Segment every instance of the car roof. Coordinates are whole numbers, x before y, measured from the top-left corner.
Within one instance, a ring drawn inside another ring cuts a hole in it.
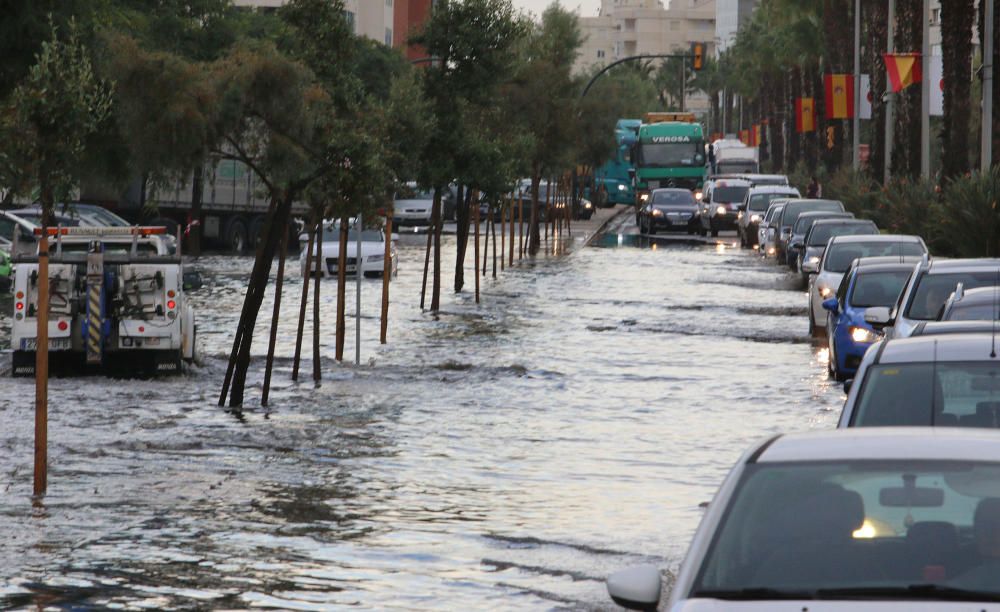
[[[658,188],[654,189],[650,192],[654,194],[660,192],[681,192],[691,194],[691,192],[689,189],[681,188]]]
[[[1000,430],[983,428],[903,427],[872,427],[825,430],[779,436],[761,444],[749,458],[747,463],[767,463],[854,460],[942,460],[1000,462]]]
[[[814,228],[818,225],[836,225],[859,224],[866,224],[876,225],[873,221],[866,219],[861,219],[849,217],[828,217],[826,218],[817,220],[813,225]],[[831,214],[829,211],[825,214]]]
[[[921,242],[920,237],[912,235],[894,234],[875,234],[871,235],[843,235],[835,236],[830,239],[831,243],[881,242]]]
[[[964,289],[960,299],[954,300],[956,308],[963,305],[991,303],[998,299],[998,286],[986,286],[968,289]]]
[[[992,270],[1000,268],[1000,259],[981,258],[977,259],[931,259],[927,273],[932,274],[937,273],[971,271]]]
[[[728,186],[739,187],[751,187],[751,182],[745,179],[739,177],[729,178],[717,178],[712,182],[714,186],[724,187]]]
[[[820,203],[827,204],[839,204],[843,207],[843,203],[838,200],[822,199],[800,198],[789,199],[789,204],[803,204],[801,203],[816,204]]]
[[[904,338],[889,339],[881,350],[876,362],[880,364],[944,361],[988,361],[993,350],[993,334],[989,332],[989,322],[984,329],[981,322],[926,322],[916,335]]]
[[[907,256],[899,257],[885,256],[875,257],[859,258],[854,260],[853,266],[862,272],[903,271],[901,270],[912,271],[921,258],[916,256]]]
[[[837,219],[854,219],[854,214],[850,212],[824,211],[808,211],[800,214],[796,222],[800,221],[803,219],[817,218],[817,220],[830,218]]]
[[[786,194],[797,197],[798,189],[788,185],[766,184],[761,185],[755,184],[750,187],[750,194],[766,194],[773,193]]]

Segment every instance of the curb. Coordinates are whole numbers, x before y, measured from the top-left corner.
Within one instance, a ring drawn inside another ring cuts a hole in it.
[[[611,216],[594,231],[583,244],[584,248],[588,247],[597,237],[604,234],[607,227],[614,221],[620,217],[627,214],[633,210],[631,208],[626,206],[616,213]]]

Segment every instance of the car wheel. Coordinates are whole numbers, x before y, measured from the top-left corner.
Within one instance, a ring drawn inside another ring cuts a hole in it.
[[[650,235],[655,235],[656,231],[655,225],[654,224],[651,218],[648,224],[647,233]]]
[[[244,253],[248,245],[248,232],[246,224],[239,218],[231,220],[226,233],[226,243],[231,253],[240,254]]]
[[[808,328],[810,337],[815,337],[816,333],[816,326],[813,320],[812,309],[811,301],[809,304],[809,310],[808,314],[809,326]]]
[[[711,231],[711,236],[713,237],[717,237],[719,233],[719,230],[713,228]]]

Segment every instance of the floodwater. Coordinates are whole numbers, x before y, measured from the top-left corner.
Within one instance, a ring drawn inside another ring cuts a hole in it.
[[[826,377],[825,354],[806,337],[805,295],[788,273],[730,245],[647,244],[630,239],[622,248],[575,248],[567,255],[545,256],[483,281],[481,305],[473,302],[471,263],[465,293],[451,292],[455,238],[445,238],[442,310],[438,318],[419,310],[424,237],[403,236],[398,276],[392,284],[388,345],[378,345],[379,280],[363,280],[361,366],[333,361],[335,283],[322,282],[322,384],[314,385],[309,344],[300,383],[289,381],[301,279],[297,261],[289,261],[270,407],[258,408],[271,300],[262,306],[244,412],[237,416],[215,405],[251,262],[249,258],[203,257],[206,287],[190,296],[197,308],[201,364],[179,377],[157,380],[117,380],[99,377],[53,379],[50,384],[49,491],[42,505],[31,505],[33,381],[7,378],[10,357],[4,353],[0,396],[0,608],[43,607],[354,609],[610,609],[603,581],[615,569],[648,561],[676,571],[702,510],[730,466],[750,442],[773,432],[833,427],[844,396]],[[349,317],[346,360],[354,361],[354,321]],[[353,281],[346,296],[348,314],[354,316]],[[0,329],[9,329],[6,307]]]

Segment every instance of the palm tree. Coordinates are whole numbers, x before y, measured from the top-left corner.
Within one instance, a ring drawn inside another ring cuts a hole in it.
[[[972,55],[971,39],[974,14],[974,0],[950,0],[941,4],[941,22],[944,92],[944,128],[941,133],[942,143],[942,177],[949,178],[960,176],[969,170],[969,117],[971,113],[971,86],[968,77],[971,71]]]

